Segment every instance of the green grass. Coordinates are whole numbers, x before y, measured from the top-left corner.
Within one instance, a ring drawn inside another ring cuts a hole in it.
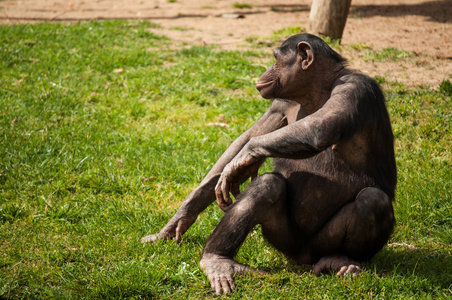
[[[233,6],[234,8],[245,9],[249,9],[253,8],[253,6],[249,4],[245,3],[234,3]]]
[[[223,214],[215,205],[210,206],[183,238],[179,246],[173,240],[143,247],[139,241],[142,236],[158,231],[174,213],[184,198],[202,179],[228,144],[259,118],[269,105],[268,101],[260,98],[253,85],[264,69],[259,62],[270,59],[272,51],[222,51],[208,47],[190,47],[186,49],[162,36],[154,35],[147,29],[155,26],[147,22],[105,21],[73,24],[57,23],[0,27],[0,299],[119,299],[123,298],[174,299],[213,297],[207,280],[198,266],[204,242]],[[452,297],[452,212],[452,110],[450,81],[438,84],[439,89],[411,88],[379,78],[384,85],[395,134],[399,181],[395,205],[397,225],[389,246],[368,263],[363,276],[338,278],[328,275],[315,277],[308,266],[295,266],[265,243],[258,229],[253,231],[238,254],[238,260],[269,272],[269,276],[237,276],[238,291],[230,298],[281,299],[299,298],[346,299],[432,299]],[[224,114],[230,129],[208,126],[209,122],[217,122],[219,114]]]
[[[398,61],[402,59],[411,58],[409,57],[414,57],[414,54],[406,51],[402,51],[394,48],[386,48],[379,51],[368,51],[364,53],[363,61],[375,62],[394,61]]]
[[[303,27],[303,29],[299,26],[295,25],[295,26],[286,27],[274,32],[271,36],[265,37],[251,36],[245,39],[247,42],[252,44],[256,47],[260,47],[271,48],[279,47],[284,40],[288,37],[292,35],[299,34],[306,31]]]

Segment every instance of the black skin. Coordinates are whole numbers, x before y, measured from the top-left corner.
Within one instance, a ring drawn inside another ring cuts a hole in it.
[[[200,264],[209,278],[213,290],[218,294],[231,292],[235,289],[233,276],[237,274],[263,272],[232,260],[235,254],[252,228],[260,223],[265,239],[297,264],[313,264],[314,273],[335,271],[339,275],[361,273],[361,262],[371,259],[388,241],[395,222],[392,204],[396,183],[396,169],[392,131],[384,97],[377,83],[368,77],[349,70],[344,65],[344,59],[319,38],[308,34],[299,34],[291,37],[273,52],[277,62],[265,72],[256,86],[263,98],[272,99],[271,107],[254,125],[231,144],[198,187],[188,196],[174,216],[160,232],[143,238],[144,243],[162,239],[175,238],[177,243],[203,210],[216,199],[225,215],[207,241]],[[257,177],[259,168],[267,157],[274,158],[274,172]],[[247,190],[240,194],[239,185],[251,177],[253,181]],[[233,204],[231,193],[238,199]]]

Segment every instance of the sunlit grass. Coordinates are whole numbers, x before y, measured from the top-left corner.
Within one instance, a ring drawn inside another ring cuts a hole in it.
[[[237,3],[233,4],[234,9],[235,8],[244,9],[250,9],[254,7],[250,4],[246,3]]]

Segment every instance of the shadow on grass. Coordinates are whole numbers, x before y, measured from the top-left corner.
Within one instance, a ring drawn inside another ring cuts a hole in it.
[[[452,282],[452,257],[449,255],[441,253],[434,253],[433,250],[417,248],[418,249],[410,249],[403,247],[386,247],[373,259],[368,264],[367,262],[365,268],[374,269],[377,274],[382,276],[395,275],[403,277],[411,277],[413,276],[427,279],[431,282],[435,282],[443,289],[451,288]]]

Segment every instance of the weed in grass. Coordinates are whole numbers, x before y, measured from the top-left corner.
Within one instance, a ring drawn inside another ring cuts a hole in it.
[[[273,35],[266,37],[258,37],[254,36],[246,38],[246,41],[253,44],[258,47],[277,47],[288,37],[295,34],[299,34],[305,31],[305,30],[298,26],[291,26],[289,27],[283,28],[279,30],[274,32]]]
[[[381,85],[386,82],[386,79],[383,77],[379,76],[375,76],[374,79]]]
[[[273,35],[274,38],[287,38],[287,37],[292,35],[301,33],[302,31],[301,27],[299,26],[289,26],[291,27],[286,27],[282,29],[275,31]]]
[[[181,245],[170,240],[143,247],[139,241],[142,236],[159,230],[174,213],[186,195],[200,182],[224,149],[261,116],[269,105],[252,87],[265,68],[255,61],[271,60],[271,51],[223,51],[210,47],[174,48],[168,39],[150,32],[156,25],[143,21],[104,21],[77,23],[46,23],[0,27],[0,180],[0,298],[66,299],[99,298],[159,298],[163,299],[212,298],[207,280],[198,266],[204,243],[223,214],[214,204],[206,209],[198,221],[184,236]],[[265,243],[259,228],[254,229],[237,255],[238,260],[267,271],[268,275],[237,277],[238,291],[230,298],[348,298],[352,299],[373,298],[410,299],[451,297],[452,251],[451,213],[452,107],[448,81],[442,83],[439,89],[411,88],[379,78],[387,87],[386,96],[394,130],[399,177],[395,206],[397,225],[390,244],[370,262],[362,276],[338,278],[328,275],[315,277],[308,266],[296,266]],[[206,126],[217,121],[221,113],[228,122],[229,128]],[[260,172],[271,171],[270,160]]]
[[[415,55],[412,53],[392,48],[388,48],[378,51],[368,51],[364,53],[363,60],[365,61],[374,62],[395,61],[399,61],[406,58],[412,57]]]
[[[341,45],[340,47],[341,40],[340,39],[336,39],[328,36],[323,36],[324,41],[329,44],[332,48],[339,49],[340,49]]]
[[[371,49],[367,44],[363,43],[356,43],[354,44],[350,44],[349,47],[356,50]]]
[[[448,96],[452,96],[452,84],[449,80],[446,80],[442,81],[439,87],[439,90]]]
[[[177,26],[176,27],[172,27],[169,29],[173,30],[182,31],[187,31],[192,30],[192,28],[188,28]]]
[[[235,8],[244,9],[249,9],[253,8],[253,6],[249,4],[245,3],[237,3],[233,4],[234,9]]]

